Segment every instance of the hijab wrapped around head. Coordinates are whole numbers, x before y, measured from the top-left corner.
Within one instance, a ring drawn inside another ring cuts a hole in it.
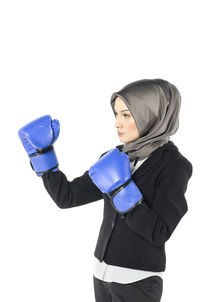
[[[170,136],[176,132],[179,126],[179,114],[181,103],[181,96],[177,88],[172,84],[165,80],[159,79],[144,79],[128,84],[119,91],[112,94],[110,103],[114,112],[115,100],[117,96],[122,99],[130,111],[137,126],[140,137],[132,142],[124,143],[122,150],[128,154],[130,161],[132,161],[136,159],[141,160],[149,156],[153,151],[167,143],[170,139]]]

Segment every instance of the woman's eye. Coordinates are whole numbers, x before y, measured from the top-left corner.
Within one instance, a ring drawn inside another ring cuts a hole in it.
[[[124,116],[126,118],[130,117],[130,115],[126,114],[121,115]],[[114,112],[115,117],[119,114],[115,112]]]

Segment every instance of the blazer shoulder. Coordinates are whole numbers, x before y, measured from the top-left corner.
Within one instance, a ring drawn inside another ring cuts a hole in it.
[[[172,167],[180,167],[184,168],[188,171],[189,177],[191,177],[193,172],[193,167],[191,162],[180,152],[178,148],[176,149],[170,150],[166,150],[169,152],[165,152],[165,156],[164,156],[166,164]]]

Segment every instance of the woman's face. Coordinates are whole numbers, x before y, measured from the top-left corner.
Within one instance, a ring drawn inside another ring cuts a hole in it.
[[[139,139],[139,134],[138,129],[131,113],[124,102],[123,101],[120,97],[116,97],[115,101],[114,110],[116,119],[115,126],[117,129],[118,135],[121,142],[126,143],[136,140],[138,137]]]

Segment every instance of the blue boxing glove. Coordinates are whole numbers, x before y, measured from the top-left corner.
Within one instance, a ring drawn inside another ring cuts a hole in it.
[[[49,171],[53,171],[54,172],[58,170],[58,161],[54,150],[53,145],[59,135],[60,129],[59,121],[55,119],[53,121],[50,115],[45,115],[27,124],[18,131],[18,134],[25,149],[30,159],[31,164],[37,175],[40,176]]]
[[[116,148],[103,155],[89,170],[89,175],[92,180],[97,187],[104,193],[106,193],[110,197],[111,203],[114,208],[118,213],[123,214],[127,213],[143,201],[143,196],[131,177],[131,170],[129,158],[127,154],[118,150],[118,148]]]

